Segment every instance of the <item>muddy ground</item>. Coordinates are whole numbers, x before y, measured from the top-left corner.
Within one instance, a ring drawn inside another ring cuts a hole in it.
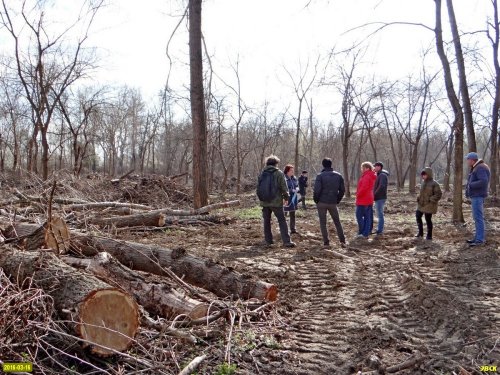
[[[248,273],[279,285],[279,300],[270,316],[270,320],[249,330],[241,329],[233,335],[232,360],[240,374],[354,374],[361,370],[366,374],[378,367],[387,368],[387,373],[412,374],[456,374],[479,373],[480,366],[500,363],[500,208],[491,206],[486,209],[488,224],[488,244],[479,248],[470,248],[464,243],[472,234],[470,206],[465,206],[466,225],[454,226],[451,222],[451,201],[445,197],[439,213],[434,218],[435,230],[433,242],[415,240],[414,197],[392,192],[386,206],[386,230],[384,235],[364,242],[355,240],[356,229],[353,200],[346,199],[340,206],[341,217],[349,244],[348,249],[342,249],[336,240],[333,223],[329,222],[333,250],[323,250],[315,208],[309,201],[309,209],[298,213],[297,235],[292,238],[298,245],[293,249],[281,248],[276,222],[273,226],[277,244],[270,248],[263,247],[260,212],[252,195],[243,198],[243,208],[228,210],[224,213],[237,219],[233,224],[210,227],[189,227],[168,230],[164,233],[134,234],[132,240],[157,243],[170,247],[180,246],[192,253],[213,258],[244,273]],[[207,368],[199,373],[212,373]],[[407,369],[400,369],[413,362]]]
[[[276,244],[269,248],[261,245],[263,239],[260,208],[253,193],[241,197],[241,207],[216,212],[232,219],[230,224],[212,224],[205,226],[173,225],[162,231],[112,233],[113,237],[172,248],[183,248],[190,253],[216,260],[239,271],[276,284],[279,290],[279,300],[272,306],[263,307],[253,321],[235,321],[234,328],[225,320],[197,334],[199,341],[195,346],[172,339],[164,356],[173,375],[198,355],[207,354],[197,374],[358,374],[392,373],[405,374],[479,374],[482,365],[500,365],[500,207],[490,202],[486,209],[488,241],[484,247],[470,249],[464,241],[472,236],[470,205],[464,205],[466,224],[457,226],[451,223],[451,199],[445,195],[435,218],[434,242],[415,241],[415,196],[391,191],[386,207],[386,230],[384,235],[361,242],[354,240],[357,228],[354,216],[355,205],[353,199],[345,199],[339,207],[349,246],[344,250],[337,241],[333,224],[329,221],[332,249],[323,249],[316,211],[311,201],[308,210],[297,211],[297,235],[291,235],[298,247],[291,249],[281,248],[276,220],[273,224]],[[58,187],[57,194],[101,201],[131,201],[158,207],[184,208],[190,205],[190,192],[182,183],[155,176],[125,180],[114,186],[107,180],[67,180]],[[51,188],[39,182],[20,186],[24,192],[36,195]],[[12,189],[20,183],[15,179],[3,179],[3,199],[10,197]],[[231,200],[233,196],[223,198],[214,196],[211,201]]]

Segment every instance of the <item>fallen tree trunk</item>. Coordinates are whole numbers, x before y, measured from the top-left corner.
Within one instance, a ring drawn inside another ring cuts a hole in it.
[[[199,209],[183,210],[163,209],[153,210],[148,212],[125,216],[118,216],[107,218],[103,218],[97,217],[88,219],[87,222],[93,224],[106,227],[131,227],[143,225],[146,226],[156,226],[160,227],[165,225],[165,215],[176,216],[191,216],[204,214],[208,213],[212,210],[216,209],[236,206],[241,203],[237,200],[235,201],[223,202],[203,207]]]
[[[164,317],[171,318],[177,315],[183,314],[192,319],[198,319],[206,316],[208,309],[208,305],[190,298],[184,295],[167,285],[147,281],[138,273],[121,264],[108,253],[103,252],[90,259],[84,259],[66,256],[60,258],[62,261],[76,268],[82,268],[111,285],[115,283],[132,295],[140,305],[141,305],[150,313]]]
[[[6,239],[17,240],[26,250],[35,250],[43,248],[48,249],[52,249],[57,254],[64,254],[68,251],[70,243],[70,232],[64,220],[58,217],[53,217],[52,220],[41,225],[28,223],[15,223],[7,227],[2,233]]]
[[[96,208],[110,208],[108,207],[117,208],[125,208],[141,210],[149,210],[152,208],[145,205],[132,203],[116,202],[84,202],[77,204],[72,204],[65,207],[66,209],[73,210],[93,209]]]
[[[260,300],[273,301],[277,299],[277,286],[266,282],[252,279],[250,276],[241,274],[233,270],[209,260],[195,257],[187,254],[183,249],[174,250],[131,242],[114,240],[109,238],[72,233],[71,242],[71,250],[84,255],[91,256],[95,255],[99,252],[108,252],[120,262],[130,268],[159,275],[166,276],[164,268],[168,268],[186,282],[210,291],[220,297],[236,297],[245,299],[256,298]]]
[[[108,218],[93,217],[85,221],[92,224],[97,225],[104,227],[122,227],[145,226],[156,226],[161,227],[165,225],[165,214],[158,212],[153,211],[149,212],[132,215],[124,216],[115,216]]]
[[[232,201],[221,202],[205,206],[198,209],[180,210],[168,209],[170,208],[156,210],[150,212],[158,212],[173,216],[190,216],[197,215],[206,214],[213,210],[218,209],[239,206],[241,201],[237,200]]]
[[[105,356],[113,354],[112,350],[119,351],[126,350],[131,344],[139,326],[139,308],[133,298],[118,288],[114,288],[95,277],[81,272],[67,265],[51,253],[38,251],[34,252],[23,252],[4,246],[0,250],[0,266],[13,281],[21,284],[30,282],[30,278],[36,286],[41,288],[52,297],[55,307],[62,316],[71,321],[72,326],[78,337],[91,343],[91,350],[95,353]]]

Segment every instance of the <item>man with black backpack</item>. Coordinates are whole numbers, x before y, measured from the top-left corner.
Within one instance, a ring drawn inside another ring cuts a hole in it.
[[[257,190],[257,195],[259,199],[262,210],[265,243],[269,246],[273,244],[273,237],[271,227],[271,215],[274,214],[278,221],[280,232],[284,247],[295,247],[295,243],[291,241],[285,216],[283,207],[289,197],[287,186],[283,172],[276,167],[280,161],[276,156],[271,155],[266,158],[266,166],[261,173],[258,179]]]

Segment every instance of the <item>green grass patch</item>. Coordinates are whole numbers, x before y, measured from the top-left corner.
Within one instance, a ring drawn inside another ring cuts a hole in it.
[[[228,363],[224,363],[217,366],[216,373],[214,374],[219,375],[230,375],[235,374],[237,368],[236,364],[233,364],[229,365]]]
[[[236,210],[235,209],[234,215],[237,219],[244,220],[258,219],[262,218],[262,209],[259,205],[248,208],[244,208]]]

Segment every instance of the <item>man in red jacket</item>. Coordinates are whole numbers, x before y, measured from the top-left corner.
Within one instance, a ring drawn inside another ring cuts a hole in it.
[[[361,170],[362,174],[358,182],[356,194],[356,217],[358,225],[358,234],[357,238],[368,238],[371,230],[373,218],[373,212],[374,194],[373,189],[376,178],[376,173],[372,170],[374,169],[372,163],[368,162],[363,162],[361,165]]]

